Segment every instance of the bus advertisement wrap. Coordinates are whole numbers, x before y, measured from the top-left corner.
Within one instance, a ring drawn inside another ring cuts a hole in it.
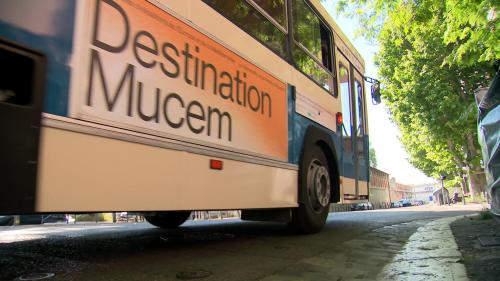
[[[286,161],[288,156],[287,96],[285,84],[228,49],[160,8],[146,1],[109,0],[87,1],[80,5],[80,26],[77,30],[77,45],[73,62],[71,115],[77,118],[162,136],[186,138],[249,152]]]

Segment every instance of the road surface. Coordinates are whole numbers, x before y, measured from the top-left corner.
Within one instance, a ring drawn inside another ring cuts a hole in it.
[[[324,230],[320,234],[300,236],[289,233],[286,226],[278,223],[246,222],[234,219],[219,221],[190,221],[176,230],[162,230],[145,223],[53,225],[0,227],[0,280],[15,280],[36,273],[50,273],[51,277],[45,280],[223,280],[260,280],[264,281],[281,280],[373,280],[381,271],[404,247],[410,236],[420,227],[436,219],[477,213],[480,207],[456,205],[443,207],[421,206],[383,210],[335,213],[330,214]]]

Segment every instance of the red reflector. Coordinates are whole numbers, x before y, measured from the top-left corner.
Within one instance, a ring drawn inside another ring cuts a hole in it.
[[[336,122],[338,126],[342,125],[343,123],[343,117],[341,112],[337,112],[336,117]]]
[[[219,160],[217,160],[211,159],[210,162],[210,168],[216,170],[222,170],[223,168],[223,161]]]

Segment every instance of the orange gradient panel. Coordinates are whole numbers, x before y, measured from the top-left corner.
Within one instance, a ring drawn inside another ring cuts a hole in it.
[[[83,116],[90,116],[123,127],[156,132],[198,140],[286,161],[288,156],[287,99],[286,85],[282,82],[209,37],[176,18],[164,10],[146,1],[96,1],[92,8],[94,20],[90,22],[90,34],[88,49],[87,72],[85,86],[76,94],[85,96],[85,101],[80,110]]]

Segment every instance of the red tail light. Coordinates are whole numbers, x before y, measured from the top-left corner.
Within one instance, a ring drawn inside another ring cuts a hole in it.
[[[343,117],[341,112],[337,112],[336,117],[336,122],[338,126],[341,126],[343,123]]]
[[[210,169],[218,170],[222,170],[223,168],[223,161],[219,160],[210,159]]]

